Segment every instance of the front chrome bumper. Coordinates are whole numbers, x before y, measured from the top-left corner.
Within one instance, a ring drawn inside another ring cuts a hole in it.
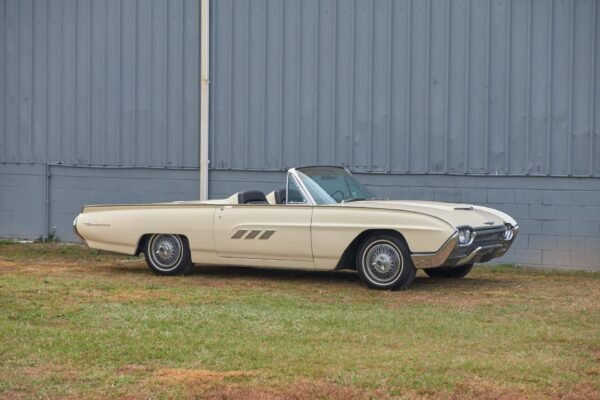
[[[412,260],[415,268],[429,268],[458,266],[473,263],[486,262],[494,258],[500,257],[506,253],[516,238],[519,229],[518,225],[512,228],[512,237],[508,240],[504,240],[501,236],[498,240],[492,241],[489,240],[480,242],[476,240],[469,246],[458,246],[458,232],[455,232],[436,253],[415,253],[411,255]],[[500,233],[500,231],[496,232],[491,233]]]

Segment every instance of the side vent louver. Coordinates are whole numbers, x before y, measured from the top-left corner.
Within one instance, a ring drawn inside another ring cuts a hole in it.
[[[258,238],[260,240],[268,240],[276,232],[273,230],[248,230],[242,229],[235,232],[231,237],[231,239],[239,239],[250,240]]]
[[[239,230],[230,238],[233,239],[240,239],[246,234],[247,230]]]
[[[267,230],[258,238],[261,240],[266,240],[270,238],[274,233],[276,231],[271,230]]]
[[[253,230],[248,233],[244,239],[253,239],[257,237],[261,232],[260,230]]]

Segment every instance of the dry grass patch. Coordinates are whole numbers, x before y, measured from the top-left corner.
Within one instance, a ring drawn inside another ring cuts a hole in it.
[[[368,391],[363,389],[342,385],[321,379],[310,380],[306,379],[297,379],[286,384],[269,384],[259,380],[239,382],[236,380],[252,378],[254,374],[241,371],[232,371],[220,372],[204,370],[163,370],[158,372],[159,381],[164,385],[179,385],[183,389],[180,393],[182,398],[189,398],[241,400],[291,400],[314,399],[344,400],[361,399],[384,399],[389,398],[388,394],[381,390]]]
[[[169,368],[167,369],[160,369],[154,374],[156,379],[166,384],[181,383],[190,384],[208,381],[222,381],[228,378],[232,378],[249,377],[254,375],[254,373],[245,371],[217,371],[197,369]]]

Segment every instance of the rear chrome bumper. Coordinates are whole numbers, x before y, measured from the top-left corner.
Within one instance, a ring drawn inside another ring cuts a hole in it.
[[[415,268],[429,268],[458,266],[473,263],[486,262],[494,258],[497,258],[505,254],[511,246],[517,236],[519,228],[518,225],[512,228],[512,237],[508,240],[501,239],[493,243],[487,243],[479,245],[476,242],[470,246],[462,247],[458,245],[458,232],[455,232],[436,253],[415,253],[411,255],[412,260]]]
[[[73,224],[73,230],[76,236],[80,238],[83,242],[87,244],[85,240],[78,231],[77,228],[77,221],[79,217],[79,215],[74,219]]]

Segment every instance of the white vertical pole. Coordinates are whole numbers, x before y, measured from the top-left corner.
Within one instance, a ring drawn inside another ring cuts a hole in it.
[[[201,27],[200,36],[201,87],[200,106],[200,179],[200,200],[206,200],[208,197],[208,177],[209,161],[208,157],[209,129],[209,71],[210,43],[209,39],[210,27],[210,0],[201,0],[200,23]]]

